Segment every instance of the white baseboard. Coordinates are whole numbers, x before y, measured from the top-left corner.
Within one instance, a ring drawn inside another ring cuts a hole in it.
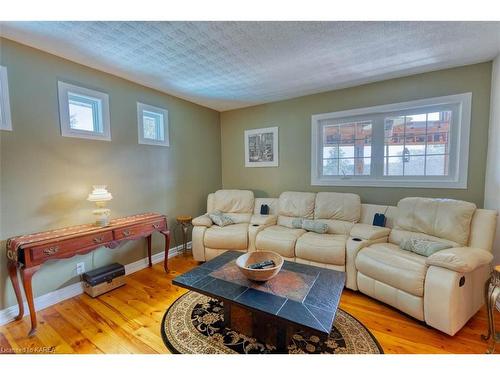
[[[35,310],[38,311],[83,293],[83,287],[81,281],[62,288],[34,298]],[[14,320],[18,313],[18,305],[13,305],[0,311],[0,326],[8,323]],[[148,257],[144,258],[129,264],[125,265],[125,269],[126,275],[134,273],[148,267]],[[163,251],[159,252],[152,255],[152,264],[163,262],[165,256]],[[182,251],[182,245],[169,249],[169,259]],[[24,316],[29,315],[29,309],[26,301],[24,301]],[[188,243],[188,248],[191,248],[191,242]]]

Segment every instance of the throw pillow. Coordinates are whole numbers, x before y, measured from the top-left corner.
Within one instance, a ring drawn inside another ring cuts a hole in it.
[[[234,222],[231,217],[230,217],[226,215],[220,211],[214,211],[208,215],[214,224],[218,226],[223,227],[227,225],[234,224]]]
[[[447,249],[452,247],[452,245],[445,243],[441,242],[422,239],[414,238],[408,238],[401,241],[400,246],[402,250],[410,251],[423,256],[428,257],[433,254],[441,250]]]
[[[313,220],[303,220],[302,224],[302,228],[308,231],[310,231],[321,234],[327,233],[328,229],[328,225],[325,223]]]
[[[296,229],[302,229],[302,226],[304,219],[300,218],[294,218],[292,221],[292,227]]]

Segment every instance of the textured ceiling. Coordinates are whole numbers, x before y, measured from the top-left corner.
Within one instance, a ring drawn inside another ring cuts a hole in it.
[[[54,54],[221,111],[274,101],[411,74],[491,60],[500,53],[500,22],[1,22],[0,35]]]

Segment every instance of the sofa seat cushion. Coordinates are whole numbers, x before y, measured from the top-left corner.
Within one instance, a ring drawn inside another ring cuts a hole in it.
[[[402,250],[396,244],[386,243],[374,244],[361,250],[358,254],[355,262],[357,270],[367,276],[393,287],[419,297],[423,296],[424,290],[424,282],[427,269],[426,258],[417,254]]]
[[[321,234],[309,232],[301,236],[297,241],[295,248],[295,254],[297,258],[328,264],[337,265],[345,265],[346,239],[347,238],[343,235]]]
[[[263,230],[257,235],[256,242],[256,249],[259,250],[273,251],[285,257],[291,258],[295,257],[295,247],[297,239],[307,232],[302,229],[293,229],[277,225],[271,226]]]
[[[229,225],[223,227],[215,226],[206,229],[204,240],[204,245],[209,248],[220,249],[228,249],[243,250],[248,248],[248,223],[241,223]]]

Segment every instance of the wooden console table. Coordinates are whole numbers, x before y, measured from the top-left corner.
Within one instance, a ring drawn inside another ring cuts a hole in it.
[[[36,332],[37,321],[32,288],[32,277],[42,264],[49,260],[69,258],[78,255],[85,254],[101,247],[114,248],[122,241],[146,238],[149,263],[149,267],[152,267],[151,254],[151,237],[153,232],[159,232],[165,236],[165,250],[164,269],[168,272],[168,255],[170,240],[170,234],[168,229],[166,216],[154,213],[147,213],[112,220],[107,227],[97,227],[92,224],[87,224],[16,237],[10,238],[7,242],[6,254],[8,259],[7,264],[9,274],[19,307],[19,313],[15,320],[23,319],[24,313],[24,307],[18,277],[19,268],[29,308],[31,321],[30,337]]]

